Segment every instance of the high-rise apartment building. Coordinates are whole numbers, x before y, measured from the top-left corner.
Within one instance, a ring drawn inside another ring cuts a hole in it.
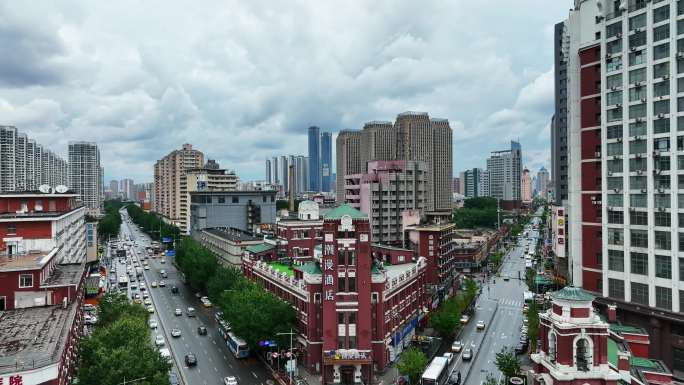
[[[29,191],[37,191],[40,185],[47,184],[53,187],[60,185],[68,185],[68,163],[63,159],[17,130],[14,126],[0,126],[0,192]]]
[[[478,168],[474,168],[465,171],[462,173],[464,181],[463,183],[464,189],[463,195],[469,198],[489,196],[489,171]]]
[[[68,149],[69,157],[69,186],[72,191],[79,195],[90,214],[99,215],[103,201],[103,175],[100,163],[100,153],[97,144],[93,142],[75,141],[69,143]]]
[[[521,201],[521,192],[522,160],[521,147],[518,142],[512,141],[510,150],[493,151],[487,161],[487,170],[489,174],[490,196],[498,199],[502,201],[502,207],[518,207]]]
[[[308,146],[309,168],[310,168],[308,190],[311,191],[321,191],[321,141],[320,128],[316,126],[312,126],[308,128]]]
[[[281,178],[279,172],[278,161],[278,157],[273,157],[271,161],[271,174],[272,184],[278,184],[281,182]]]
[[[529,169],[525,168],[524,167],[520,181],[521,197],[522,202],[528,204],[532,202],[532,179],[530,175]]]
[[[119,191],[120,191],[122,195],[124,200],[135,200],[134,187],[134,181],[131,179],[127,178],[120,180],[120,186]]]
[[[119,197],[119,181],[117,180],[111,180],[109,184],[109,188],[110,196],[115,199]]]
[[[555,108],[551,123],[551,177],[554,183],[554,204],[559,205],[568,198],[568,80],[569,37],[567,22],[556,23],[554,30],[554,72]]]
[[[279,169],[280,183],[283,188],[283,194],[287,195],[287,191],[289,191],[289,158],[285,155],[281,155],[279,161]]]
[[[266,181],[270,184],[274,183],[272,169],[272,163],[270,159],[266,159],[265,164],[265,173]]]
[[[448,120],[431,118],[424,112],[404,112],[397,116],[395,123],[376,121],[365,124],[363,130],[357,131],[341,130],[337,140],[337,200],[343,202],[345,193],[344,184],[345,175],[362,173],[366,168],[366,162],[372,160],[412,160],[425,162],[428,168],[427,181],[428,189],[426,211],[430,214],[439,214],[450,215],[452,194],[452,132]]]
[[[182,207],[187,211],[187,206],[182,206],[182,199],[188,198],[181,195],[181,184],[187,170],[201,168],[204,164],[204,154],[197,150],[193,149],[191,144],[183,144],[181,149],[173,151],[155,163],[154,170],[154,194],[153,211],[163,216],[170,222],[180,227],[181,219],[184,223],[187,217],[185,215],[181,215]],[[181,231],[188,231],[185,227]]]
[[[644,327],[651,336],[649,352],[672,366],[674,372],[684,373],[684,346],[680,342],[684,325],[684,259],[682,255],[684,216],[681,211],[684,207],[684,175],[684,138],[681,134],[684,98],[677,96],[683,85],[680,75],[684,73],[683,2],[674,0],[605,2],[601,8],[593,1],[578,1],[565,22],[569,41],[567,60],[568,156],[568,200],[566,208],[570,271],[573,284],[601,296],[595,301],[601,304],[617,304],[619,316],[625,321]]]
[[[294,180],[295,184],[294,189],[295,193],[303,193],[309,190],[308,189],[310,179],[309,168],[310,167],[309,163],[310,159],[308,157],[301,155],[294,156],[290,156],[290,160],[294,167],[294,173],[295,171]]]
[[[548,199],[548,191],[550,178],[548,170],[542,166],[537,173],[535,190],[537,191],[538,196],[544,199]]]
[[[322,132],[321,135],[320,159],[321,177],[321,192],[332,192],[332,176],[333,172],[332,167],[332,134],[329,132]]]

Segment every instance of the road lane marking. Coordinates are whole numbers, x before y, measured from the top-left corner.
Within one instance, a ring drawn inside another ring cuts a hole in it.
[[[254,377],[255,379],[259,379],[258,378],[257,374],[252,371],[251,373]]]
[[[215,372],[218,372],[217,368],[215,366],[214,368]]]

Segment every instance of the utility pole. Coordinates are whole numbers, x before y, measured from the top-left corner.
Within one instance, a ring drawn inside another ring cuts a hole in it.
[[[294,384],[293,383],[293,374],[296,367],[296,359],[292,351],[293,347],[293,335],[295,334],[291,327],[290,332],[277,333],[276,335],[289,335],[290,337],[290,356],[288,362],[289,365],[290,361],[290,360],[294,360],[294,365],[290,368],[288,368],[292,370],[288,370],[289,374],[290,385]]]

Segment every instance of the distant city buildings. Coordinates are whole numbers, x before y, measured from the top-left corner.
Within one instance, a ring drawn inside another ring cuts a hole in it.
[[[481,197],[485,197],[490,196],[489,171],[478,168],[472,168],[461,173],[463,179],[464,189],[463,195],[468,198]]]
[[[69,188],[74,192],[79,195],[91,215],[99,215],[101,210],[104,197],[103,172],[100,161],[100,153],[97,144],[93,142],[76,141],[69,143],[68,149],[69,159]]]
[[[319,127],[315,126],[308,127],[308,185],[301,191],[322,192],[327,192],[331,191],[332,164],[332,134],[329,132],[321,132]]]
[[[255,232],[260,231],[260,225],[276,223],[276,190],[252,190],[250,191],[196,191],[190,192],[190,232],[211,228],[232,228],[244,231]]]
[[[184,144],[180,150],[175,150],[156,162],[154,168],[154,198],[153,211],[161,215],[168,221],[178,226],[184,234],[188,231],[186,222],[187,218],[183,209],[187,210],[187,203],[184,207],[181,202],[187,202],[187,194],[181,194],[181,184],[187,170],[201,168],[204,164],[204,153],[194,149],[191,144]]]
[[[294,194],[302,194],[309,191],[309,185],[311,181],[310,176],[310,159],[302,155],[284,155],[266,160],[267,180],[268,184],[278,187],[279,195],[283,197],[288,195],[289,191],[289,179],[290,165],[293,165],[294,179]]]
[[[337,139],[337,202],[344,202],[346,192],[345,179],[347,175],[359,174],[366,172],[366,162],[376,160],[392,160],[423,161],[427,166],[427,195],[425,205],[425,214],[432,216],[450,216],[452,203],[452,132],[448,120],[431,118],[424,112],[406,112],[398,115],[394,124],[390,122],[377,121],[366,123],[363,129],[358,131],[344,130],[339,133]]]
[[[533,195],[532,192],[532,180],[529,169],[524,168],[522,172],[520,186],[521,184],[521,197],[522,203],[527,204],[531,203]]]
[[[535,188],[537,195],[544,199],[548,199],[548,194],[550,179],[549,172],[543,165],[537,173],[536,178],[536,184]]]
[[[122,196],[123,199],[128,201],[135,200],[135,196],[134,181],[131,179],[126,178],[121,180],[120,183],[119,191],[121,192]]]
[[[332,134],[329,132],[322,132],[321,135],[321,187],[320,192],[332,192],[333,169],[332,160]]]
[[[37,191],[40,185],[46,184],[52,187],[59,185],[68,185],[68,163],[50,150],[28,138],[26,134],[19,132],[15,126],[0,126],[0,192]]]
[[[490,196],[500,200],[503,208],[516,208],[520,206],[521,200],[522,155],[521,147],[518,142],[512,141],[510,149],[497,151],[493,151],[487,161],[487,170],[489,174]]]

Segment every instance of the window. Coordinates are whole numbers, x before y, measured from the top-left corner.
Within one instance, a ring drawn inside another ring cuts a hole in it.
[[[684,150],[684,136],[678,136],[677,139],[677,151],[681,151]]]
[[[609,194],[607,195],[608,205],[610,207],[622,207],[623,205],[623,195],[621,194]]]
[[[679,74],[684,73],[684,60],[682,59],[677,59],[677,73]]]
[[[15,235],[17,231],[17,227],[16,223],[8,223],[7,226],[7,234],[10,235]]]
[[[633,189],[645,189],[647,185],[647,180],[645,176],[631,176],[629,177],[630,183],[630,188]]]
[[[218,203],[220,204],[224,204],[225,202],[225,196],[218,196]]]
[[[609,139],[613,139],[621,137],[623,137],[623,126],[621,125],[616,125],[612,126],[608,126],[607,129],[607,138]]]
[[[642,14],[632,17],[630,17],[628,22],[629,24],[629,31],[639,28],[645,27],[646,25],[646,15],[647,14],[643,13]]]
[[[577,340],[575,349],[576,351],[575,363],[578,371],[582,371],[587,372],[592,365],[592,355],[591,348],[587,339],[585,338],[581,338]]]
[[[621,160],[609,160],[608,162],[607,160],[607,165],[608,171],[613,172],[622,172],[623,170],[623,161]]]
[[[669,100],[659,100],[661,101],[656,101],[653,103],[653,107],[654,111],[653,112],[655,115],[660,114],[668,114],[670,111],[670,105]]]
[[[638,101],[646,98],[646,87],[641,86],[637,86],[629,89],[629,102]]]
[[[622,67],[622,59],[620,56],[618,56],[606,60],[606,67],[608,72],[613,71],[620,70]]]
[[[630,265],[631,273],[633,274],[648,275],[648,255],[644,253],[634,252],[630,252]]]
[[[670,176],[668,175],[659,175],[655,177],[654,178],[654,186],[659,189],[669,189],[670,187]],[[665,213],[659,213],[662,214],[667,214]]]
[[[654,160],[654,168],[658,170],[665,171],[670,170],[670,157],[668,156],[661,156]]]
[[[678,180],[678,189],[684,189],[684,175],[679,175],[677,176]]]
[[[629,153],[632,154],[641,154],[646,152],[646,141],[644,140],[635,140],[629,142]]]
[[[339,249],[338,252],[338,265],[345,265],[346,263],[345,258],[344,249]]]
[[[621,250],[616,250],[608,249],[608,263],[609,261],[608,270],[623,272],[624,270],[624,252]]]
[[[622,50],[622,41],[621,39],[619,40],[611,41],[606,44],[606,50],[608,54],[616,54],[621,52]]]
[[[618,121],[622,119],[623,112],[622,108],[612,108],[614,109],[609,109],[607,112],[607,121],[610,122]]]
[[[239,197],[235,196],[233,196],[232,199],[232,203],[239,203]]]
[[[642,103],[642,104],[633,105],[629,106],[629,117],[630,119],[637,118],[642,118],[646,116],[646,104]]]
[[[669,80],[665,80],[654,84],[653,89],[654,97],[666,96],[670,95],[669,94],[670,83]]]
[[[655,255],[655,273],[656,277],[661,278],[671,279],[672,277],[671,260],[671,256],[661,255]]]
[[[607,183],[608,189],[622,189],[623,187],[623,178],[621,177],[607,177]]]
[[[608,143],[607,146],[607,155],[609,156],[622,155],[623,151],[623,145],[620,141],[616,143]]]
[[[629,158],[629,163],[630,171],[645,171],[646,169],[646,159],[644,158],[631,158],[630,160]]]
[[[684,78],[678,78],[677,81],[677,92],[680,93],[684,92]]]
[[[610,38],[615,36],[621,33],[622,31],[622,24],[621,22],[617,22],[606,26],[606,38]]]
[[[631,52],[629,55],[629,66],[633,66],[643,64],[646,62],[646,55],[644,50],[636,52]]]
[[[624,222],[624,215],[623,211],[613,210],[612,211],[608,211],[608,223],[613,224],[623,224]]]
[[[622,229],[609,228],[608,231],[608,244],[615,245],[623,245],[624,242],[623,237],[623,233]]]
[[[648,305],[648,285],[634,282],[631,282],[631,302],[632,302],[644,305]]]
[[[653,60],[657,60],[668,57],[669,55],[669,43],[664,43],[653,47]]]
[[[636,122],[634,123],[630,123],[629,126],[629,135],[632,136],[641,136],[646,135],[646,123],[644,122]]]
[[[684,19],[677,21],[677,34],[679,35],[684,34]]]
[[[646,208],[647,206],[647,195],[645,194],[630,194],[630,207],[635,207]]]
[[[653,10],[653,23],[657,23],[661,21],[669,19],[669,5],[665,5],[665,6],[657,8]]]
[[[622,91],[616,91],[614,92],[609,92],[607,95],[607,104],[610,105],[614,105],[620,103],[622,103]]]
[[[669,288],[656,286],[655,289],[656,303],[656,307],[665,309],[672,310],[672,300],[671,289]]]
[[[355,277],[348,277],[347,284],[348,282],[348,292],[356,292],[356,290]]]
[[[609,297],[615,298],[620,300],[624,300],[624,281],[620,279],[616,279],[608,278],[608,288],[609,294],[608,292]]]
[[[654,197],[654,206],[657,208],[661,209],[665,209],[670,208],[670,203],[671,199],[669,194],[655,194]]]
[[[648,248],[648,234],[646,230],[638,230],[632,229],[630,235],[631,233],[631,245],[635,247],[637,247]]]
[[[664,212],[655,212],[655,226],[671,227],[671,217],[670,213]]]
[[[665,151],[669,151],[670,147],[669,138],[665,137],[666,138],[658,138],[654,139],[654,150]]]
[[[678,162],[677,168],[680,170],[684,170],[684,156],[680,155],[677,158],[677,164]]]
[[[606,83],[608,88],[619,87],[623,86],[622,85],[622,75],[620,72],[619,74],[611,75],[606,77]],[[639,75],[634,75],[637,76]]]
[[[641,82],[646,80],[646,69],[644,68],[639,68],[641,69],[637,69],[629,71],[629,84],[633,84],[637,82]],[[617,74],[619,75],[611,75],[614,76],[620,76],[620,84],[617,86],[621,86],[621,74]],[[607,81],[609,81],[611,77],[607,77]]]
[[[669,38],[670,34],[669,33],[669,24],[664,24],[653,29],[653,42],[655,42]]]
[[[684,258],[678,258],[679,270],[679,279],[680,281],[684,281]],[[680,308],[680,311],[684,311],[684,308]]]
[[[33,287],[33,275],[31,274],[20,274],[19,277],[19,288],[29,288]]]
[[[669,133],[670,129],[670,122],[669,118],[661,118],[663,119],[658,119],[653,121],[653,124],[654,134],[667,133]]]
[[[631,211],[630,214],[630,223],[633,225],[641,225],[645,226],[648,225],[648,217],[647,212],[639,211]]]
[[[630,49],[645,45],[646,43],[646,33],[645,31],[641,31],[633,34],[629,36],[629,47]]]

